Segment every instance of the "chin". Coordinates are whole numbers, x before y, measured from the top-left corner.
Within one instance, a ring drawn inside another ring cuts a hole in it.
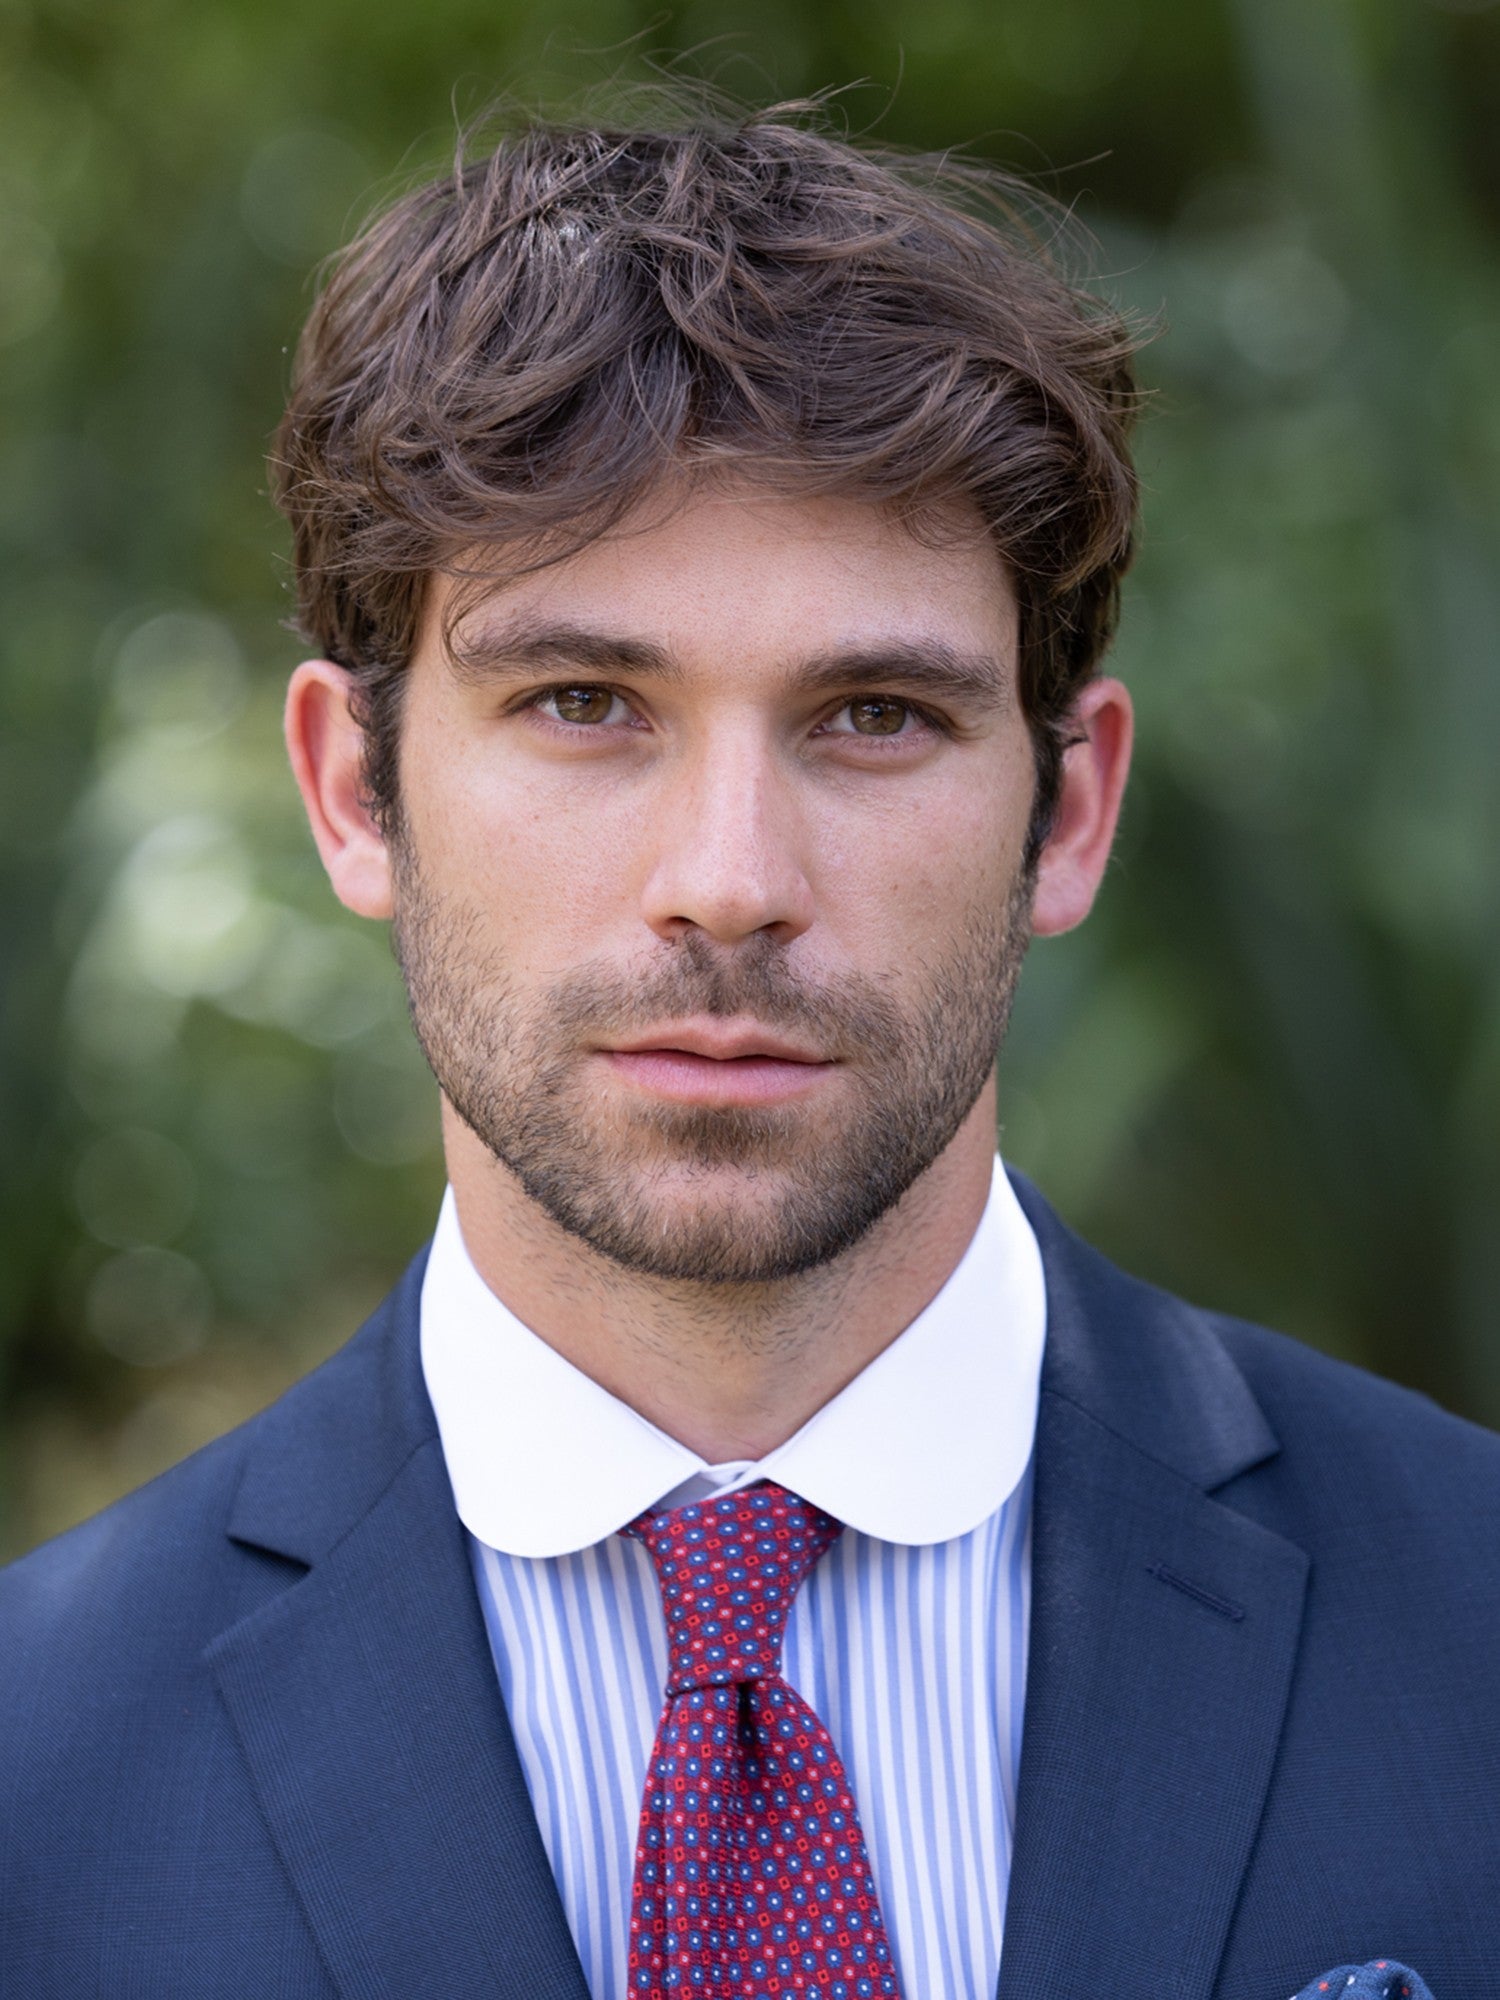
[[[792,1279],[829,1264],[860,1240],[898,1194],[869,1180],[810,1176],[805,1161],[799,1173],[737,1159],[666,1163],[662,1166],[559,1176],[530,1169],[517,1172],[523,1188],[557,1225],[619,1268],[641,1276],[674,1283],[761,1285]]]

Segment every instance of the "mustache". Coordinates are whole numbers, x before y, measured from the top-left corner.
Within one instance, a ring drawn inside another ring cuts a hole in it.
[[[617,969],[584,966],[550,989],[548,1010],[553,1030],[572,1039],[603,1031],[616,1034],[649,1028],[661,1021],[697,1015],[721,1019],[751,1017],[767,1028],[805,1033],[830,1055],[877,1052],[899,1046],[904,1037],[903,1018],[897,1006],[870,981],[855,975],[833,975],[814,981],[791,969],[783,946],[757,935],[727,952],[694,933],[668,947],[672,955],[630,977]]]
[[[786,947],[760,932],[726,948],[695,930],[661,946],[655,958],[622,968],[617,960],[586,962],[550,983],[529,1030],[519,1020],[512,978],[498,953],[484,942],[480,912],[462,905],[448,910],[427,894],[413,856],[402,854],[397,871],[397,899],[390,941],[406,986],[414,1021],[420,998],[431,990],[466,985],[476,976],[492,1002],[471,1029],[487,1036],[493,1053],[528,1036],[536,1053],[651,1028],[662,1021],[698,1015],[712,1019],[753,1018],[766,1028],[809,1038],[828,1058],[885,1057],[903,1048],[910,1031],[899,1006],[870,977],[842,972],[813,979],[791,966]]]

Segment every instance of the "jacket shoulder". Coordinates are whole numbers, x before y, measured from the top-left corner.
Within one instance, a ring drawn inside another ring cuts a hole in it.
[[[1426,1396],[1262,1326],[1203,1313],[1206,1332],[1222,1343],[1258,1401],[1281,1445],[1278,1462],[1268,1471],[1285,1497],[1296,1497],[1367,1544],[1378,1534],[1414,1550],[1431,1539],[1446,1561],[1492,1549],[1500,1515],[1500,1434],[1446,1410]]]
[[[150,1685],[198,1658],[206,1643],[307,1567],[297,1543],[329,1540],[334,1509],[351,1519],[382,1487],[411,1446],[400,1423],[391,1421],[385,1377],[419,1375],[414,1334],[419,1264],[349,1342],[267,1408],[95,1516],[0,1570],[0,1742],[10,1702],[26,1703],[39,1675],[93,1674],[107,1661],[109,1686]],[[234,1531],[247,1493],[272,1492],[290,1531],[276,1543],[292,1556],[268,1554]]]
[[[93,1635],[118,1655],[125,1635],[150,1642],[170,1639],[162,1623],[163,1606],[203,1599],[213,1568],[204,1557],[224,1550],[227,1525],[248,1445],[265,1418],[263,1412],[88,1520],[0,1571],[0,1627],[5,1633],[4,1664],[34,1671],[59,1651]]]
[[[1047,1282],[1049,1332],[1042,1386],[1201,1486],[1297,1538],[1336,1523],[1387,1546],[1419,1544],[1424,1534],[1443,1547],[1467,1546],[1477,1531],[1492,1535],[1500,1506],[1500,1435],[1442,1409],[1428,1398],[1266,1327],[1199,1307],[1124,1272],[1069,1229],[1029,1183],[1015,1175],[1017,1191],[1041,1245]],[[1399,1515],[1404,1525],[1399,1534],[1384,1531]]]

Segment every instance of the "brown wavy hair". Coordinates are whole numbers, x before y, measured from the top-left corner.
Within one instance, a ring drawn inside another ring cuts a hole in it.
[[[275,498],[291,523],[302,635],[356,678],[369,802],[388,827],[397,824],[400,696],[430,577],[440,571],[501,580],[578,551],[686,471],[732,464],[775,490],[857,496],[894,507],[918,536],[937,536],[956,499],[977,510],[1019,593],[1021,694],[1038,770],[1030,857],[1049,831],[1073,700],[1109,645],[1130,550],[1137,488],[1126,444],[1136,404],[1130,327],[1065,273],[1054,246],[1066,233],[1053,206],[999,170],[854,144],[830,133],[815,106],[730,115],[671,98],[659,129],[612,129],[518,120],[477,156],[463,140],[452,172],[397,199],[335,261],[299,345],[291,397],[271,456]]]

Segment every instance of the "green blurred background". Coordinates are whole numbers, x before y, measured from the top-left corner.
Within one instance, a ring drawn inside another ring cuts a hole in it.
[[[1500,671],[1500,7],[1387,0],[696,0],[667,12],[621,0],[391,0],[7,0],[0,26],[0,1344],[4,1549],[14,1552],[78,1518],[255,1408],[344,1337],[427,1233],[441,1184],[432,1089],[410,1043],[385,938],[340,913],[323,883],[278,746],[278,695],[291,662],[284,543],[261,467],[316,264],[379,194],[450,151],[455,120],[504,88],[540,103],[675,53],[757,101],[867,79],[843,102],[849,124],[904,143],[965,146],[1042,175],[1096,233],[1105,288],[1167,324],[1145,362],[1159,402],[1142,440],[1147,532],[1117,655],[1143,715],[1141,758],[1118,863],[1090,926],[1033,952],[1004,1070],[1005,1148],[1114,1256],[1193,1297],[1272,1322],[1500,1423]]]

